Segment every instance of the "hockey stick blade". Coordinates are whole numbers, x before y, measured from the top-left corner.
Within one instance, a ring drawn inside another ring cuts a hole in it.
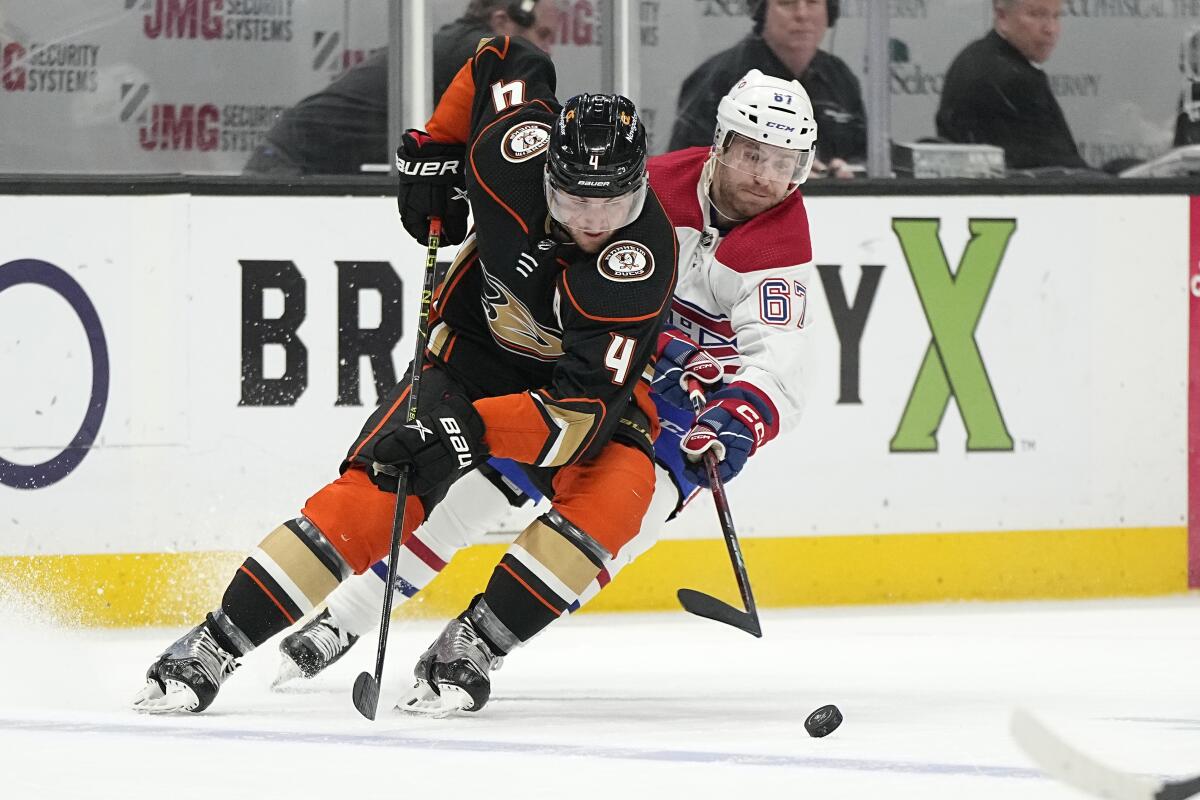
[[[356,678],[353,686],[352,695],[353,704],[362,716],[370,720],[375,720],[379,701],[380,687],[371,674],[364,671]]]
[[[1010,725],[1012,736],[1021,749],[1048,775],[1080,790],[1108,800],[1183,800],[1200,793],[1200,777],[1178,782],[1163,782],[1123,772],[1103,764],[1076,750],[1052,732],[1028,712],[1015,709]]]
[[[677,597],[684,610],[692,614],[726,624],[744,631],[757,638],[762,636],[761,628],[757,615],[736,608],[712,596],[690,589],[682,588],[677,591]]]

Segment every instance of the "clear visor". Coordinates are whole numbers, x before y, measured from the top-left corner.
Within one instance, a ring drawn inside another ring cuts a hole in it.
[[[642,210],[647,192],[647,182],[644,177],[633,190],[617,197],[584,197],[573,195],[554,185],[547,173],[544,180],[546,200],[551,217],[565,227],[588,233],[598,233],[612,231],[625,227],[637,219]]]
[[[724,146],[718,147],[716,155],[718,162],[726,167],[766,181],[791,184],[801,182],[807,173],[813,158],[813,151],[790,149],[752,140],[740,134],[732,133]]]

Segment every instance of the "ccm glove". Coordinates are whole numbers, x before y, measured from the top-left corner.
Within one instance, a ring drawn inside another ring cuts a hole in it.
[[[429,218],[438,216],[442,221],[442,244],[456,245],[461,243],[466,235],[469,211],[466,197],[464,168],[465,148],[458,144],[445,144],[434,142],[426,132],[409,129],[402,137],[396,156],[399,174],[398,205],[404,229],[423,245],[427,245]]]
[[[429,413],[418,416],[413,422],[399,427],[382,437],[375,443],[371,457],[373,461],[373,479],[380,488],[396,491],[396,477],[403,468],[411,469],[410,494],[422,495],[472,469],[488,456],[482,441],[485,429],[483,421],[470,401],[460,395],[449,395]]]
[[[719,460],[718,470],[722,483],[727,482],[740,473],[749,457],[775,434],[775,421],[772,413],[759,397],[735,385],[714,392],[703,410],[696,418],[692,427],[682,438],[680,446],[686,458],[684,469],[688,478],[699,485],[710,489],[707,471],[703,462],[703,454],[711,449]]]
[[[704,390],[708,392],[722,383],[723,367],[716,359],[678,329],[668,327],[659,334],[657,354],[654,364],[654,375],[651,382],[651,389],[669,404],[686,411],[692,411],[693,407],[687,389],[687,378],[694,378],[701,382]]]

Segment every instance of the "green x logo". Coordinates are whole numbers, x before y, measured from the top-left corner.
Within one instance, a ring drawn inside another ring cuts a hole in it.
[[[937,450],[937,432],[953,393],[968,434],[967,451],[1012,451],[1013,441],[1006,427],[980,353],[973,336],[1008,243],[1017,225],[1014,219],[973,219],[968,223],[971,236],[956,271],[952,273],[938,234],[940,221],[936,219],[895,219],[892,224],[905,256],[933,337],[924,357],[899,426],[889,446],[892,452],[929,452]]]

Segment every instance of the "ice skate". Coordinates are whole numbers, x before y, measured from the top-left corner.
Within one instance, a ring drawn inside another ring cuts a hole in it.
[[[312,678],[343,656],[355,643],[359,637],[349,633],[340,627],[327,607],[299,630],[286,636],[280,643],[281,661],[279,671],[271,687],[275,688],[297,678]]]
[[[223,682],[240,665],[235,656],[222,648],[215,640],[203,622],[165,650],[147,671],[146,684],[135,697],[132,704],[135,711],[150,713],[201,712],[211,704]]]
[[[500,668],[503,659],[493,654],[465,614],[452,620],[419,659],[414,670],[415,685],[402,696],[396,707],[400,711],[437,717],[444,717],[457,712],[476,712],[483,708],[490,696],[489,671]]]

